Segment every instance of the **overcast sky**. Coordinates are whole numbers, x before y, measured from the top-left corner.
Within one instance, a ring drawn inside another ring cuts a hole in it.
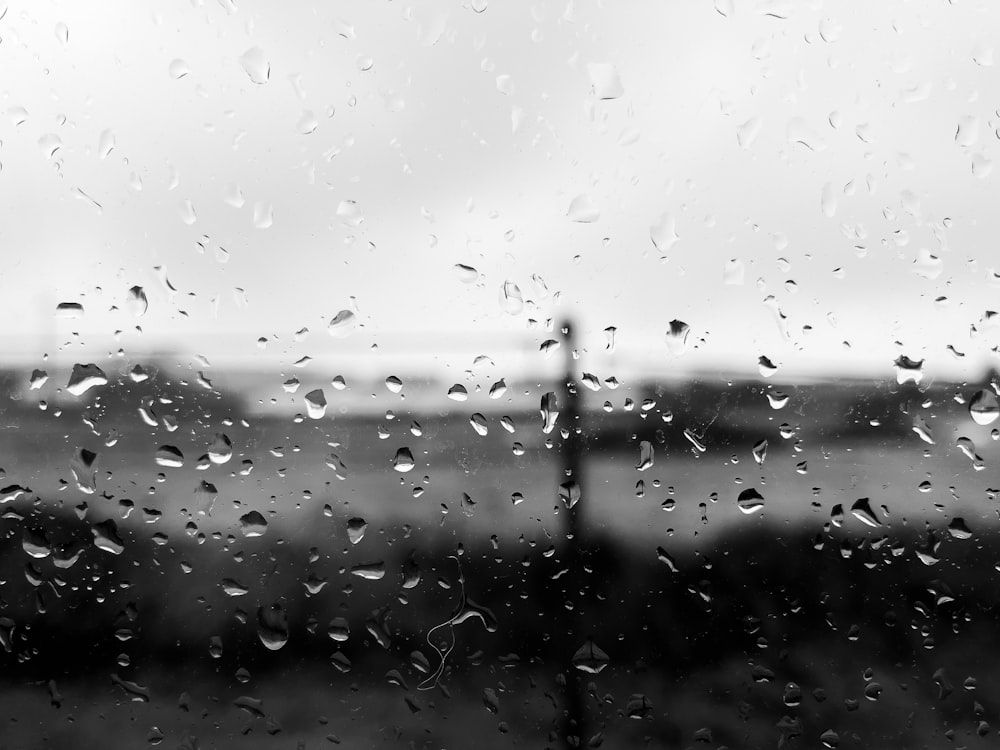
[[[853,373],[892,376],[895,357],[926,358],[929,373],[978,374],[1000,336],[982,317],[1000,305],[997,76],[1000,5],[986,1],[882,3],[679,0],[668,2],[249,2],[24,2],[8,2],[0,24],[0,221],[2,345],[8,360],[36,361],[43,352],[69,360],[168,348],[217,360],[288,365],[304,356],[403,371],[467,369],[481,353],[512,374],[544,367],[540,344],[552,336],[529,321],[574,319],[589,369],[604,375],[711,368],[753,373],[762,354],[791,374]],[[328,335],[328,324],[342,309],[354,312],[358,326],[341,337]],[[686,347],[670,346],[666,334],[675,318],[690,326]],[[146,291],[149,312],[138,318],[127,296],[136,284]],[[58,303],[82,303],[83,317],[56,313]],[[615,352],[607,352],[607,327],[617,328]]]

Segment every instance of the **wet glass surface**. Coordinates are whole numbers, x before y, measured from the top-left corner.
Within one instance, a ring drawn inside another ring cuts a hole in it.
[[[406,747],[985,748],[996,742],[1000,396],[996,159],[1000,129],[994,52],[1000,9],[987,2],[885,2],[730,0],[655,3],[343,2],[0,3],[0,543],[0,748]]]

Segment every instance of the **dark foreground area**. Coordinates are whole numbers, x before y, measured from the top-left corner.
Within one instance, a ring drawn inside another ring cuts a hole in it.
[[[402,528],[363,541],[380,566],[356,566],[342,540],[304,539],[276,544],[269,537],[157,543],[136,538],[118,556],[93,546],[90,525],[47,516],[52,555],[24,563],[30,512],[25,520],[3,519],[3,726],[0,747],[135,747],[147,742],[173,748],[371,746],[450,747],[563,746],[568,734],[585,747],[988,747],[994,743],[1000,704],[997,562],[1000,543],[993,531],[972,537],[941,528],[887,536],[849,524],[815,535],[775,528],[719,538],[705,549],[670,552],[591,535],[582,543],[437,543],[417,549]],[[79,539],[79,559],[67,568],[64,554]]]

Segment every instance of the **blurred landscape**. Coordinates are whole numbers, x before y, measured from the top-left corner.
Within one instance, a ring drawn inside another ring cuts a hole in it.
[[[572,378],[569,383],[463,383],[465,401],[448,384],[330,381],[320,389],[277,384],[274,404],[217,385],[227,380],[151,364],[96,375],[77,396],[80,371],[30,374],[12,370],[3,375],[3,493],[0,632],[4,650],[4,748],[163,745],[169,747],[467,746],[594,747],[965,747],[994,742],[999,690],[993,653],[999,590],[994,374],[977,383],[857,382],[772,383],[769,379],[620,384]],[[577,504],[567,508],[567,448],[578,439]],[[546,433],[540,406],[561,412]],[[575,393],[583,406],[571,423],[565,411]]]

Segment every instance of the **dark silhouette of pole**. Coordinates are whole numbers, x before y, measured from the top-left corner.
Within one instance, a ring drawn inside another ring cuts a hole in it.
[[[565,551],[567,568],[565,596],[574,602],[573,610],[559,607],[565,613],[563,642],[566,685],[566,714],[562,734],[563,743],[566,748],[584,748],[587,739],[584,718],[584,687],[579,673],[572,662],[572,656],[579,644],[580,638],[578,609],[582,576],[583,513],[587,500],[584,490],[583,463],[583,413],[579,389],[574,375],[575,365],[575,338],[572,323],[566,320],[562,325],[565,369],[562,386],[562,429],[566,431],[566,436],[562,442],[563,497],[567,500],[564,507],[566,539]]]

